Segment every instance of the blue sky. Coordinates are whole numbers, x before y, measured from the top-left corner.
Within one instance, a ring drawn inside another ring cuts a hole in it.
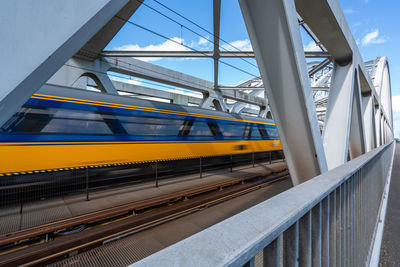
[[[389,60],[395,116],[396,136],[400,137],[400,56],[398,52],[400,41],[399,28],[400,1],[392,0],[339,0],[351,30],[358,44],[362,57],[366,61],[382,56],[387,56]],[[130,24],[126,24],[110,43],[106,49],[123,49],[172,50],[186,50],[190,47],[196,50],[212,50],[212,44],[207,39],[212,40],[212,35],[200,29],[163,7],[153,0],[146,0],[145,4],[176,20],[178,23],[173,22],[143,4],[135,13],[130,20],[165,36],[170,40],[155,35]],[[242,50],[251,50],[249,39],[237,0],[222,0],[221,17],[221,39]],[[193,1],[175,0],[159,0],[160,2],[195,22],[212,33],[212,0]],[[144,59],[152,63],[163,66],[208,80],[213,80],[213,63],[211,59]],[[233,85],[259,75],[258,69],[254,67],[256,63],[254,59],[223,59],[223,61],[243,70],[243,72],[220,63],[220,69],[219,84],[224,85]],[[304,47],[309,46],[310,39],[303,34]],[[222,49],[234,50],[231,46],[221,41]],[[197,35],[184,27],[192,29]],[[188,47],[180,46],[181,42]]]
[[[389,60],[392,86],[392,95],[400,95],[400,53],[398,52],[400,43],[400,37],[399,33],[400,27],[400,22],[399,18],[400,12],[400,2],[395,0],[339,0],[354,37],[359,43],[359,49],[365,61],[381,56],[387,56]],[[372,35],[373,33],[377,33],[377,37],[370,43],[361,42],[368,34]]]
[[[394,131],[395,137],[400,138],[400,55],[399,51],[400,41],[400,22],[399,18],[400,12],[400,2],[395,0],[339,0],[355,39],[359,42],[359,48],[362,56],[365,61],[381,56],[387,56],[389,61],[391,79],[392,97]]]

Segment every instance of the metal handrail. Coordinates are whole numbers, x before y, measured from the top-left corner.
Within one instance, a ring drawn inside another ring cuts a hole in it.
[[[383,191],[391,165],[394,146],[392,142],[367,153],[355,159],[299,185],[196,234],[154,254],[132,265],[139,266],[254,266],[255,261],[260,261],[266,266],[293,266],[330,265],[335,266],[337,262],[343,265],[358,266],[367,264],[371,250],[371,245],[375,230]]]

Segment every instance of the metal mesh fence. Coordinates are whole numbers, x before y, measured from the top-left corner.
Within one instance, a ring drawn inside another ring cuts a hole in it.
[[[178,176],[227,168],[231,168],[253,163],[256,164],[275,161],[282,160],[284,156],[282,151],[268,151],[253,153],[216,156],[199,158],[195,158],[167,161],[150,162],[95,168],[90,166],[52,172],[42,171],[37,173],[20,175],[9,175],[3,176],[0,180],[0,206],[37,200],[50,198],[70,194],[88,194],[90,190],[121,186],[128,184],[152,181],[156,179],[164,179]]]

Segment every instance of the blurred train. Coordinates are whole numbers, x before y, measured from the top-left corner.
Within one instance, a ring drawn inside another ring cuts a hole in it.
[[[244,154],[271,151],[277,151],[282,149],[274,122],[270,120],[215,111],[132,98],[124,96],[114,96],[83,90],[73,89],[54,88],[50,89],[42,89],[31,97],[21,109],[0,128],[0,175],[15,175],[64,170],[89,166],[117,166],[122,164],[161,160],[174,160],[235,154]]]

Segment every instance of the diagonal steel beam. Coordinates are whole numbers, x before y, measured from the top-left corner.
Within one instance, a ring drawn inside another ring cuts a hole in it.
[[[332,169],[346,162],[348,158],[349,142],[350,129],[354,90],[355,70],[354,65],[351,63],[345,66],[342,66],[335,64],[330,88],[330,92],[328,100],[323,137],[324,146],[328,168]]]
[[[295,185],[310,179],[327,170],[327,166],[311,90],[302,43],[297,20],[297,15],[293,1],[287,0],[239,0],[240,5],[256,58],[264,85],[268,94],[268,98],[288,164],[292,180]]]
[[[297,11],[307,24],[311,30],[335,60],[337,62],[345,65],[352,60],[353,49],[356,45],[340,7],[336,1],[306,0],[295,0],[296,7]]]
[[[324,60],[317,65],[312,69],[309,72],[309,76],[312,76],[313,75],[331,63],[331,59],[329,58],[328,58]]]
[[[0,91],[0,126],[4,124],[28,99],[37,90],[69,59],[74,55],[122,9],[126,6],[129,0],[89,0],[85,1],[75,0],[64,1],[60,0],[42,0],[29,5],[18,1],[3,1],[0,5],[0,15],[2,22],[0,26],[0,34],[2,38],[0,45],[0,56],[4,65],[8,66],[0,72],[2,84]],[[13,25],[12,30],[9,25]]]
[[[78,52],[75,56],[82,59],[90,60],[94,60],[99,57],[102,51],[114,37],[119,31],[126,22],[139,7],[143,1],[131,0],[116,14],[90,39]]]

